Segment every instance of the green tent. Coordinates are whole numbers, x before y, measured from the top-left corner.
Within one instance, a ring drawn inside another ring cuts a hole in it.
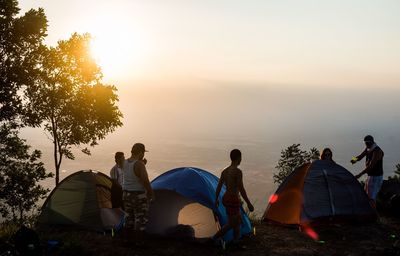
[[[124,223],[125,213],[119,208],[121,202],[115,202],[115,194],[119,194],[122,191],[120,186],[106,175],[102,173],[93,171],[79,171],[67,177],[58,184],[49,195],[44,204],[38,220],[38,225],[53,226],[69,226],[85,228],[93,230],[120,229]]]

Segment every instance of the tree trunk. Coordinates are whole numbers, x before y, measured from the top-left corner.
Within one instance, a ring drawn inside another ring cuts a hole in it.
[[[53,116],[51,116],[52,131],[54,150],[54,155],[55,169],[56,175],[55,180],[56,186],[58,185],[59,181],[59,171],[60,167],[58,164],[58,157],[57,159],[58,153],[58,141],[56,124]]]
[[[19,216],[20,214],[19,219],[19,223],[22,224],[23,222],[23,208],[21,203],[20,202],[19,209]]]
[[[59,168],[57,156],[58,155],[57,152],[57,143],[55,137],[54,140],[54,155],[55,167],[55,171],[56,173],[55,178],[56,186],[58,185],[59,181]]]

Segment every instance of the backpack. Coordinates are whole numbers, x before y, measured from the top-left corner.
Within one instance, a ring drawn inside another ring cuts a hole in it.
[[[36,256],[43,255],[39,237],[37,233],[32,229],[25,227],[27,226],[23,226],[14,234],[13,239],[13,241],[15,246],[15,250],[20,254],[18,255],[23,255]]]

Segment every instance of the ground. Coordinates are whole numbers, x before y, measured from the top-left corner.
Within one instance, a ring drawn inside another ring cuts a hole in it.
[[[225,251],[209,243],[202,243],[179,239],[170,239],[149,237],[145,239],[143,244],[136,246],[132,243],[123,242],[118,236],[113,238],[110,234],[102,234],[79,231],[39,231],[39,235],[43,241],[54,239],[62,243],[50,251],[47,255],[161,255],[165,256],[180,255],[200,256],[225,255],[333,255],[364,256],[375,255],[400,255],[400,221],[395,219],[381,217],[378,222],[365,225],[330,225],[314,227],[315,232],[319,235],[319,239],[315,241],[299,229],[283,227],[265,223],[256,223],[256,234],[243,239],[243,245],[247,248],[234,248],[228,245]]]

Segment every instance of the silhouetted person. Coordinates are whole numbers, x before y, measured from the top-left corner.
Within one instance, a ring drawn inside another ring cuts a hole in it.
[[[116,164],[114,165],[110,171],[110,176],[112,181],[111,192],[111,196],[112,208],[120,208],[124,209],[123,204],[123,192],[122,188],[123,178],[123,165],[125,160],[124,153],[122,152],[116,152],[115,155],[115,160]]]
[[[224,183],[226,186],[226,191],[223,197],[222,203],[225,206],[228,217],[228,223],[225,225],[217,232],[213,238],[216,241],[221,240],[222,236],[232,228],[233,228],[234,232],[234,242],[238,241],[240,237],[241,216],[240,211],[241,203],[240,194],[247,204],[248,208],[251,212],[254,211],[254,208],[247,196],[246,191],[243,184],[243,178],[242,171],[238,167],[240,164],[242,159],[241,152],[237,149],[230,151],[231,165],[226,168],[222,171],[216,191],[216,200],[215,204],[217,208],[219,204],[219,200],[218,200],[221,189]]]
[[[115,155],[115,164],[110,171],[110,175],[111,179],[116,180],[122,187],[123,181],[123,167],[125,159],[124,154],[123,152],[116,152]]]
[[[320,158],[320,160],[327,160],[332,162],[335,163],[335,161],[333,161],[333,154],[330,148],[324,148],[321,153]]]
[[[126,221],[126,230],[135,230],[136,240],[145,229],[148,221],[149,207],[151,200],[154,198],[154,194],[150,184],[147,171],[145,166],[146,160],[144,157],[145,152],[147,152],[143,143],[137,143],[133,145],[131,152],[131,157],[125,160],[123,170],[124,179],[123,180],[123,198],[125,210],[129,215]]]
[[[366,147],[362,153],[358,156],[352,158],[351,163],[353,164],[365,157],[366,157],[366,166],[364,170],[354,177],[358,178],[357,179],[366,173],[368,177],[365,184],[365,190],[373,204],[375,206],[376,197],[382,185],[383,179],[383,161],[384,153],[378,145],[374,142],[374,138],[370,135],[368,135],[364,138],[364,142]]]

